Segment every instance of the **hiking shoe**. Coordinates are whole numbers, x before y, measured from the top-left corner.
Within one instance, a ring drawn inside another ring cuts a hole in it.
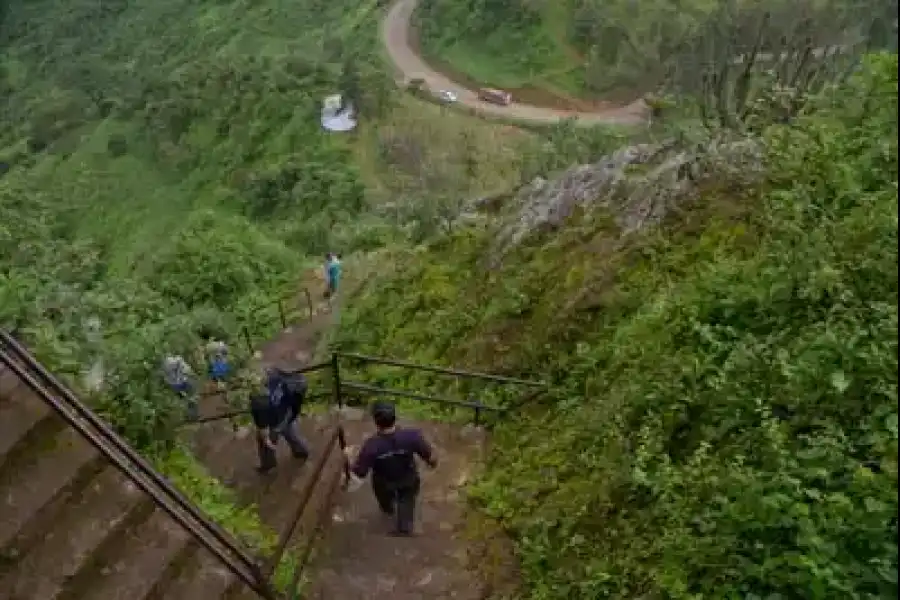
[[[392,537],[396,537],[407,538],[414,537],[414,533],[411,531],[395,529],[389,532],[388,535]]]

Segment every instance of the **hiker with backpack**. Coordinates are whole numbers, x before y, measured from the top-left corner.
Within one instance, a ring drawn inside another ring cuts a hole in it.
[[[395,526],[390,535],[410,537],[413,533],[415,506],[421,484],[415,460],[416,454],[432,469],[436,468],[437,461],[432,448],[418,429],[396,427],[396,408],[390,403],[376,402],[372,408],[371,413],[377,432],[365,441],[353,461],[348,448],[347,457],[352,462],[351,475],[358,480],[365,478],[371,470],[372,489],[382,513],[395,519]]]
[[[182,355],[168,355],[163,362],[163,376],[166,383],[174,392],[186,402],[187,419],[193,421],[199,417],[199,408],[194,385],[192,381],[193,371]]]
[[[210,332],[204,335],[206,342],[204,349],[204,353],[208,363],[208,373],[211,381],[215,382],[220,389],[223,389],[226,380],[231,372],[231,366],[229,360],[229,349],[225,342],[215,338]]]
[[[268,473],[277,466],[276,447],[279,439],[284,438],[295,458],[306,459],[309,455],[309,448],[296,430],[296,424],[308,387],[307,379],[301,374],[294,374],[274,367],[266,370],[265,379],[266,393],[251,396],[251,413],[257,432],[257,445],[260,463],[257,469],[262,474]]]

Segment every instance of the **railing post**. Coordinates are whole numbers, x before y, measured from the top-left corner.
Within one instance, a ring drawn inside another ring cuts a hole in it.
[[[331,359],[331,365],[333,385],[333,400],[339,410],[343,408],[343,401],[341,389],[341,382],[339,368],[339,358],[337,353],[333,352]]]
[[[314,315],[313,303],[310,292],[307,288],[303,288],[303,291],[306,298],[309,311],[309,318],[312,319]]]
[[[242,332],[247,349],[250,356],[252,356],[254,352],[250,335],[249,330],[247,326],[242,326]]]
[[[344,479],[343,488],[346,489],[349,484],[351,476],[350,469],[350,464],[344,453],[347,447],[346,435],[342,425],[338,425],[338,437],[340,450],[342,454],[342,458],[344,475]]]
[[[480,426],[482,410],[484,406],[480,399],[473,399],[474,406],[474,426]]]
[[[281,324],[283,330],[286,329],[287,325],[286,317],[284,308],[283,303],[280,298],[277,302],[278,311]]]

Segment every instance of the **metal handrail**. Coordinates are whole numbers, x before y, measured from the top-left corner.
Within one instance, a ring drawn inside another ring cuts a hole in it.
[[[342,425],[336,425],[321,454],[309,480],[300,494],[300,500],[290,523],[280,535],[279,542],[275,552],[269,559],[267,564],[263,569],[264,575],[268,578],[272,577],[310,501],[326,466],[331,457],[331,453],[336,443],[343,451],[344,438]]]
[[[264,598],[274,600],[277,596],[265,579],[256,560],[236,544],[227,532],[210,520],[104,422],[76,398],[73,393],[51,374],[22,346],[6,332],[0,330],[0,340],[12,353],[0,349],[0,359],[41,398],[107,458],[202,545],[220,560],[241,580]],[[232,555],[225,552],[204,536],[202,530],[208,533]],[[191,522],[183,513],[187,513],[198,525]],[[43,385],[47,383],[59,398]],[[43,381],[38,381],[32,373]]]
[[[486,405],[477,400],[473,401],[464,401],[407,391],[398,389],[369,385],[354,381],[342,381],[341,386],[353,390],[367,392],[373,394],[390,396],[435,402],[452,406],[477,410],[482,410],[494,412],[504,412],[505,408]]]
[[[268,305],[274,305],[278,308],[279,319],[282,329],[287,328],[287,313],[284,305],[285,301],[285,297],[280,297],[272,302]],[[247,325],[241,325],[241,334],[247,347],[248,352],[252,355],[254,351],[252,340],[249,329]],[[308,319],[311,321],[315,314],[311,295],[307,287],[301,288],[306,300],[308,311]]]
[[[178,425],[179,427],[186,426],[195,425],[223,420],[234,418],[251,414],[250,409],[241,409],[217,414],[206,417],[201,417],[195,420],[184,421]],[[310,401],[330,397],[331,392],[315,394],[306,396],[305,401]],[[233,392],[238,390],[229,390]]]
[[[515,378],[450,368],[425,365],[399,360],[353,353],[336,352],[337,357],[343,357],[367,363],[406,368],[418,371],[430,372],[469,379],[479,379],[497,383],[535,387],[547,387],[546,383]]]
[[[320,515],[311,534],[308,539],[294,572],[290,588],[295,594],[302,578],[305,566],[310,562],[315,543],[330,520],[331,510],[324,510]],[[335,493],[340,488],[345,489],[350,477],[349,471],[351,467],[345,458],[343,462],[343,485],[341,485],[341,474],[337,473],[334,477],[325,500],[325,507],[333,507]],[[343,427],[340,425],[340,449],[342,453],[346,447],[346,441]],[[299,600],[296,596],[293,600]]]

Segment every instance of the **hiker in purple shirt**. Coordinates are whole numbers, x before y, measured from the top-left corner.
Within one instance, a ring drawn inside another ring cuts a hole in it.
[[[396,413],[393,404],[377,402],[373,405],[371,414],[378,432],[365,440],[351,468],[352,475],[362,480],[372,471],[372,488],[381,511],[386,515],[396,517],[396,526],[391,535],[408,536],[413,534],[415,506],[420,486],[420,480],[414,456],[418,455],[432,469],[438,465],[431,447],[418,429],[405,429],[396,426]]]

